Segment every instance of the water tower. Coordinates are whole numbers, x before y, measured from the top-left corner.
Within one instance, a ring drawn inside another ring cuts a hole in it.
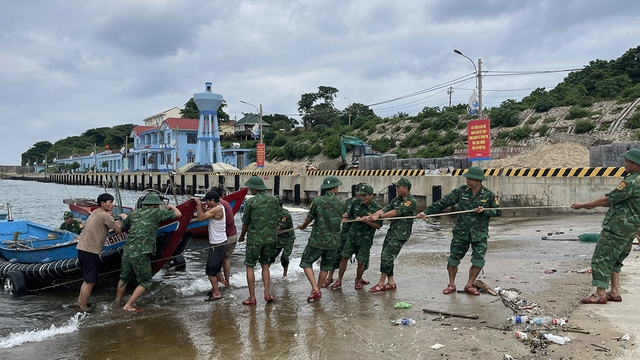
[[[216,162],[222,162],[222,157],[219,130],[217,118],[217,111],[223,100],[224,96],[211,92],[212,82],[206,82],[204,92],[194,94],[194,100],[200,112],[196,152],[195,163],[199,165],[207,165]],[[214,159],[214,147],[215,149],[215,162]]]

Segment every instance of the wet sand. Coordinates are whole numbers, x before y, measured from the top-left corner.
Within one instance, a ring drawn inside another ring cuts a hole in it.
[[[638,252],[632,252],[621,275],[623,302],[603,305],[580,305],[579,300],[590,293],[591,274],[575,272],[588,267],[594,244],[575,241],[544,241],[540,238],[548,232],[564,232],[568,235],[599,231],[602,214],[492,220],[487,264],[479,278],[492,287],[515,288],[522,291],[521,297],[541,306],[536,316],[569,317],[568,326],[579,326],[590,334],[566,332],[556,325],[548,326],[550,332],[572,338],[572,342],[564,346],[553,344],[532,354],[531,347],[515,338],[515,330],[528,331],[530,337],[544,330],[545,325],[512,325],[507,319],[513,312],[496,297],[485,294],[476,297],[461,293],[443,295],[442,290],[447,284],[445,240],[450,237],[451,221],[446,219],[419,226],[395,263],[398,290],[376,294],[354,289],[355,264],[350,264],[341,290],[323,289],[323,298],[317,303],[306,303],[310,287],[298,265],[299,257],[292,262],[288,281],[281,280],[282,269],[278,263],[272,266],[272,293],[277,301],[267,305],[262,299],[262,282],[257,280],[258,306],[247,307],[240,304],[248,295],[241,255],[233,256],[234,273],[231,288],[222,290],[224,299],[214,302],[203,302],[208,285],[202,273],[206,256],[190,254],[187,273],[169,273],[154,280],[154,285],[137,304],[146,310],[138,314],[125,313],[111,304],[116,288],[99,288],[93,299],[97,307],[80,325],[77,332],[1,350],[6,358],[34,358],[47,353],[48,358],[135,359],[155,359],[159,357],[177,359],[327,359],[342,358],[365,359],[501,359],[507,354],[516,359],[587,359],[638,358],[637,342],[638,327],[632,307],[640,297]],[[374,246],[370,268],[364,276],[374,284],[378,276],[380,246]],[[479,316],[477,320],[458,318],[442,318],[437,315],[423,313],[422,308]],[[462,262],[457,280],[458,290],[463,288],[470,263],[467,256]],[[418,322],[413,326],[391,326],[390,320],[409,316]],[[395,310],[394,304],[400,301],[411,302],[413,309]],[[612,341],[611,337],[627,334],[631,334],[631,342]],[[609,357],[591,344],[600,345],[612,350]],[[444,345],[439,351],[429,347],[437,343]],[[545,274],[544,269],[556,269],[554,274]]]

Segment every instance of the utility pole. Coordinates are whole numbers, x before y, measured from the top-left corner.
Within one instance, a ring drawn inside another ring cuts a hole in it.
[[[452,95],[454,91],[453,90],[451,85],[447,91],[448,96],[449,94],[449,108],[451,108],[452,104]]]
[[[481,77],[482,69],[482,63],[481,58],[478,58],[478,68],[477,72],[478,86],[478,101],[479,107],[478,114],[478,118],[481,119],[484,117],[483,114],[482,93],[482,75]]]
[[[343,98],[349,101],[349,105],[348,120],[348,124],[350,127],[351,123],[351,110],[352,104],[351,100],[345,97]]]
[[[263,108],[261,103],[259,106],[260,107],[259,112],[259,117],[260,139],[260,143],[263,143],[263,131],[262,120]]]

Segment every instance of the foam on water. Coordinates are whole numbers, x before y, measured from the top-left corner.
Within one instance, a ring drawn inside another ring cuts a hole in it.
[[[36,330],[29,330],[17,333],[12,333],[5,337],[0,339],[0,348],[9,348],[31,342],[39,342],[63,334],[69,334],[77,331],[81,320],[85,318],[85,313],[76,313],[66,324],[56,327],[53,323],[48,329]]]

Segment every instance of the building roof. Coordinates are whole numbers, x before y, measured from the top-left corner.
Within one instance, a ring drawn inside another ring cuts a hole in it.
[[[155,126],[144,126],[138,125],[134,127],[131,132],[130,137],[134,137],[142,133],[153,129],[157,129],[157,127]]]
[[[256,124],[260,122],[259,120],[259,116],[255,114],[249,113],[248,113],[235,123],[235,125],[239,125]],[[264,126],[264,121],[263,124]]]
[[[162,122],[166,123],[168,128],[172,129],[185,130],[193,130],[197,131],[199,124],[199,119],[177,118],[168,118]]]

